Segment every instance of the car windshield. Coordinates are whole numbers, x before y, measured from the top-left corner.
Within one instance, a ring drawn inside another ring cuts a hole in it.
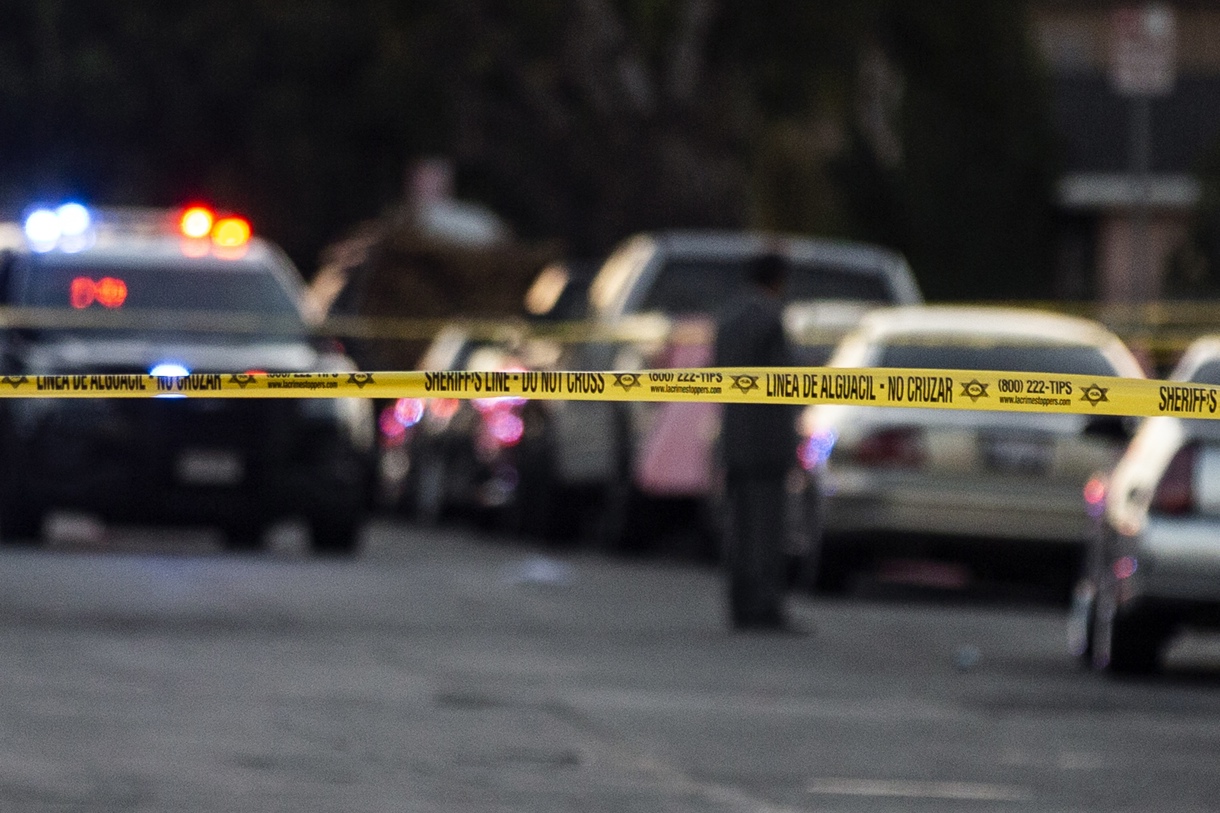
[[[667,262],[660,270],[643,304],[643,310],[672,314],[709,313],[718,310],[725,302],[744,291],[747,286],[749,259],[743,258],[732,260],[704,259],[680,259]],[[893,301],[894,296],[882,270],[823,263],[797,262],[790,265],[784,295],[786,302],[821,300],[862,301],[884,303]]]
[[[1220,360],[1204,362],[1191,376],[1189,380],[1194,383],[1220,386]]]
[[[879,367],[973,370],[1109,376],[1116,374],[1113,366],[1096,347],[1081,345],[1043,345],[1031,344],[961,345],[938,343],[927,337],[915,337],[908,343],[892,344],[883,348],[878,363]]]
[[[194,260],[188,265],[147,261],[138,263],[92,262],[83,257],[57,255],[22,258],[13,264],[8,281],[8,300],[13,306],[62,310],[65,319],[45,326],[38,322],[36,330],[45,338],[83,333],[93,338],[102,326],[110,337],[135,334],[146,337],[188,332],[201,336],[275,336],[295,341],[308,331],[296,301],[271,268],[248,262]],[[71,321],[77,315],[90,321]],[[100,324],[92,317],[105,317]]]
[[[293,300],[271,271],[251,271],[249,267],[237,268],[227,263],[197,263],[188,268],[171,265],[122,265],[48,262],[44,260],[16,265],[10,285],[11,302],[16,305],[31,307],[134,311],[157,310],[267,315],[275,317],[294,316],[300,314]]]

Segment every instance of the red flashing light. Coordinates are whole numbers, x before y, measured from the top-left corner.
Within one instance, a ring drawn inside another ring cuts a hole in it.
[[[863,438],[858,444],[855,450],[855,459],[861,464],[872,467],[893,468],[919,468],[925,461],[926,454],[923,444],[922,434],[918,429],[909,427],[892,427],[878,430]]]

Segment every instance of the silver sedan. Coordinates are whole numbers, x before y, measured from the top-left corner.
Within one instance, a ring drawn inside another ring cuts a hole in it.
[[[1079,569],[1087,537],[1088,518],[1080,499],[1081,487],[1092,471],[1114,464],[1125,440],[1119,419],[1077,415],[910,408],[816,405],[803,413],[800,457],[813,507],[805,512],[820,526],[809,532],[808,571],[820,590],[842,590],[853,571],[896,557],[947,558],[993,574],[1046,576],[1066,594]],[[1144,377],[1138,362],[1118,338],[1095,322],[1034,310],[940,306],[874,310],[841,342],[829,366],[1010,371],[1036,379],[1051,374]]]
[[[1095,533],[1083,577],[1075,592],[1069,620],[1070,651],[1098,669],[1111,672],[1146,672],[1155,670],[1171,637],[1182,627],[1220,627],[1220,422],[1206,419],[1220,414],[1216,386],[1220,384],[1220,335],[1194,341],[1170,377],[1175,383],[1161,388],[1161,407],[1170,414],[1145,419],[1121,459],[1110,472],[1091,479],[1084,494],[1096,517]]]

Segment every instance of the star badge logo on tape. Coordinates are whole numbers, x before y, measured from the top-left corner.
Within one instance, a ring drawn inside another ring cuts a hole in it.
[[[640,385],[640,375],[633,373],[614,373],[615,385],[626,392],[630,392],[634,388]]]
[[[1091,406],[1095,407],[1102,402],[1108,402],[1108,388],[1104,388],[1095,384],[1091,384],[1083,390],[1081,400],[1088,402]]]
[[[758,376],[750,375],[732,375],[733,383],[730,388],[735,389],[747,395],[753,390],[759,388],[758,381]]]
[[[7,375],[0,379],[4,383],[11,385],[15,390],[29,381],[28,376],[9,376]]]
[[[348,377],[347,381],[361,389],[368,384],[374,383],[374,376],[370,373],[351,373]]]
[[[977,402],[978,399],[988,397],[988,384],[980,382],[976,379],[962,383],[962,395],[970,398],[972,402]]]
[[[246,373],[240,374],[232,374],[229,379],[230,383],[233,383],[244,389],[255,380],[253,375]]]

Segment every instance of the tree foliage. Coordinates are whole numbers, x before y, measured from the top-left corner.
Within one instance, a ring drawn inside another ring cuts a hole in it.
[[[107,4],[70,4],[65,0],[0,0],[0,208],[76,194],[98,202],[172,204],[197,196],[243,210],[309,269],[325,244],[402,198],[404,171],[417,156],[448,155],[457,169],[459,194],[489,203],[529,239],[561,239],[574,254],[600,254],[633,230],[668,227],[760,227],[877,239],[908,251],[924,286],[941,297],[1031,292],[1048,273],[1044,253],[1051,149],[1038,70],[1026,41],[1021,6],[998,2],[739,0],[413,0],[195,0],[187,5],[138,0]],[[893,70],[881,83],[863,81],[878,63]]]

